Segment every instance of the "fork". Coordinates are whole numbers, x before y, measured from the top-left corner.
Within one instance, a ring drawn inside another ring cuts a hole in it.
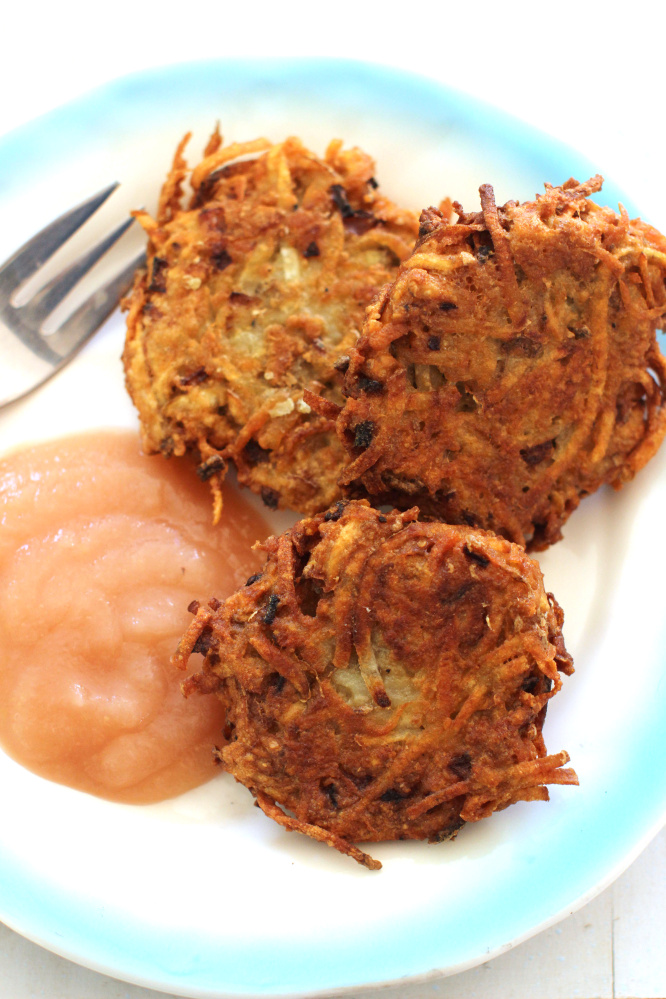
[[[25,304],[17,306],[12,303],[12,299],[26,280],[34,275],[98,209],[119,185],[114,183],[60,217],[38,233],[18,250],[0,269],[0,409],[33,391],[68,363],[111,313],[130,286],[134,272],[146,257],[144,252],[137,256],[114,277],[99,288],[52,333],[44,334],[42,330],[47,319],[66,296],[134,222],[133,217],[121,224],[48,283]]]

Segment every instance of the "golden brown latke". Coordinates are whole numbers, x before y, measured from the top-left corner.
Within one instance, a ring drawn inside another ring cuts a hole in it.
[[[352,459],[341,480],[401,507],[417,502],[426,515],[490,529],[537,551],[560,539],[562,525],[583,497],[607,482],[617,489],[653,456],[666,431],[666,365],[654,336],[666,312],[666,238],[647,224],[593,203],[587,196],[601,188],[600,176],[582,185],[573,180],[521,205],[513,201],[498,209],[490,185],[480,188],[482,212],[468,215],[456,204],[459,220],[452,225],[434,208],[422,213],[419,243],[394,280],[372,307],[347,375],[347,401],[337,427]]]
[[[578,783],[565,751],[548,757],[541,733],[547,702],[561,686],[558,671],[573,672],[561,635],[562,612],[552,596],[545,593],[539,566],[518,546],[481,530],[417,521],[418,510],[383,514],[364,501],[340,502],[328,512],[306,520],[259,546],[268,556],[263,570],[224,603],[190,606],[196,616],[176,652],[175,663],[184,667],[193,651],[205,655],[203,671],[184,683],[184,691],[216,692],[226,706],[226,725],[218,756],[222,766],[253,792],[261,808],[282,825],[320,839],[374,869],[382,866],[350,843],[399,839],[448,840],[465,821],[475,821],[520,800],[548,799],[547,783]]]
[[[194,193],[188,207],[183,207],[182,187],[188,172],[181,143],[161,195],[157,218],[136,212],[149,237],[147,269],[139,274],[127,303],[129,314],[124,360],[127,388],[139,412],[145,451],[168,456],[194,452],[200,477],[213,485],[217,519],[221,508],[221,486],[229,459],[237,465],[239,481],[260,494],[269,508],[285,507],[309,513],[324,509],[340,495],[337,480],[344,456],[331,420],[312,412],[303,399],[303,389],[341,402],[341,373],[334,368],[339,356],[348,352],[362,327],[365,309],[413,247],[418,230],[416,215],[399,209],[378,192],[373,161],[358,148],[344,150],[340,141],[331,142],[322,161],[294,138],[273,146],[266,140],[224,146],[216,132],[190,178]]]

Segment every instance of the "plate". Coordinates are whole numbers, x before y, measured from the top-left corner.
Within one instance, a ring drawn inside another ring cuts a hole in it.
[[[371,847],[385,867],[373,874],[320,844],[282,830],[254,808],[249,793],[225,774],[203,787],[157,806],[116,805],[42,780],[0,755],[3,819],[0,829],[0,918],[23,935],[78,963],[134,983],[194,998],[311,996],[454,973],[487,960],[572,912],[597,894],[628,865],[666,820],[665,643],[662,585],[666,540],[660,526],[666,502],[666,449],[622,493],[603,490],[585,501],[566,526],[564,540],[541,557],[546,582],[565,609],[565,639],[578,667],[550,708],[544,734],[551,753],[566,747],[580,778],[581,788],[553,787],[550,803],[519,804],[463,830],[453,844],[387,843]],[[556,183],[597,172],[581,156],[498,112],[427,79],[357,62],[307,61],[203,61],[121,79],[0,139],[0,260],[49,220],[116,178],[122,182],[96,223],[101,231],[130,207],[152,207],[178,139],[191,128],[190,160],[195,162],[218,118],[228,140],[298,135],[319,153],[335,135],[362,146],[377,158],[377,175],[389,197],[417,209],[451,194],[469,210],[478,206],[478,184],[493,181],[498,201],[532,197],[545,180]],[[135,414],[124,392],[120,362],[124,323],[117,313],[70,366],[32,397],[0,413],[0,447],[3,451],[48,437],[95,427],[137,427]],[[634,207],[609,183],[600,198]]]

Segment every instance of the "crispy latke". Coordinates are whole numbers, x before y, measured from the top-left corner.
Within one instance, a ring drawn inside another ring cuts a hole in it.
[[[382,514],[365,501],[342,502],[259,546],[268,555],[264,568],[223,604],[214,599],[206,606],[191,605],[195,617],[174,658],[183,667],[193,652],[205,655],[203,670],[185,683],[184,691],[216,692],[227,709],[224,739],[216,753],[223,767],[251,790],[261,808],[285,827],[321,839],[371,868],[382,866],[351,843],[395,839],[449,840],[465,822],[478,820],[517,801],[548,800],[547,784],[578,783],[565,752],[547,756],[541,731],[548,701],[562,685],[559,674],[573,671],[561,634],[562,612],[551,594],[545,593],[540,568],[520,547],[482,530],[417,521],[418,510]]]
[[[657,346],[655,333],[666,312],[666,238],[647,224],[593,203],[587,197],[601,188],[600,176],[583,184],[571,180],[525,204],[510,202],[498,210],[489,184],[480,188],[482,212],[467,214],[456,204],[459,220],[453,225],[434,208],[422,213],[419,243],[394,280],[372,307],[347,375],[348,400],[337,425],[351,459],[341,482],[363,487],[376,498],[403,507],[417,502],[425,514],[451,522],[482,526],[538,551],[561,538],[561,526],[583,497],[606,482],[619,489],[655,452],[666,433],[666,363]]]
[[[221,509],[221,485],[229,459],[236,465],[240,482],[261,494],[268,508],[285,507],[308,513],[327,508],[339,495],[337,480],[344,456],[331,420],[312,412],[303,399],[304,388],[331,400],[341,401],[341,375],[334,365],[351,348],[361,328],[366,307],[412,249],[419,228],[416,216],[395,206],[378,192],[373,161],[358,148],[344,150],[340,141],[331,142],[322,160],[306,149],[296,137],[276,146],[265,140],[224,146],[217,131],[190,177],[194,193],[188,207],[183,207],[183,184],[188,174],[181,142],[162,192],[156,218],[136,212],[149,237],[147,268],[139,274],[127,303],[129,314],[124,360],[127,388],[140,414],[144,450],[169,456],[192,452],[198,463],[198,474],[214,487],[216,519]]]

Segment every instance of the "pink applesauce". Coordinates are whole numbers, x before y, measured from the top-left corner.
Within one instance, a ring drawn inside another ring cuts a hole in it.
[[[176,795],[209,780],[215,772],[211,754],[223,720],[216,697],[183,697],[179,687],[185,675],[168,661],[190,619],[187,608],[193,599],[225,598],[256,570],[260,560],[250,546],[269,532],[264,522],[236,492],[226,489],[221,523],[213,528],[210,491],[185,468],[142,455],[134,434],[110,431],[46,443],[0,460],[0,744],[16,761],[43,777],[113,800],[146,804]]]

